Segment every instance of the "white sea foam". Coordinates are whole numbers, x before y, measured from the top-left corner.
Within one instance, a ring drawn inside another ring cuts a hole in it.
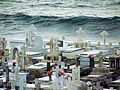
[[[9,2],[5,3],[5,2],[1,5],[2,7],[0,10],[1,13],[14,14],[19,13],[23,13],[33,16],[51,16],[68,17],[73,17],[82,16],[99,17],[109,17],[120,16],[120,5],[109,5],[109,3],[103,2],[93,2],[93,0],[90,2],[85,1],[87,2],[78,1],[80,2],[76,1],[58,1],[44,0],[34,1],[30,0],[32,1],[27,0],[22,3],[13,2]],[[6,7],[7,4],[8,4],[10,5]],[[59,3],[61,4],[56,4]],[[82,6],[84,7],[79,7]]]

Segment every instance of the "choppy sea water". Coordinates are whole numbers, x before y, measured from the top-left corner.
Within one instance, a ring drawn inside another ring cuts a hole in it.
[[[80,27],[82,27],[85,32],[85,36],[86,40],[100,40],[101,38],[100,33],[104,30],[105,30],[109,33],[108,37],[110,41],[111,40],[119,41],[120,37],[120,0],[110,0],[103,0],[105,1],[99,0],[50,0],[1,0],[0,3],[0,37],[4,36],[10,38],[25,38],[25,35],[28,30],[31,29],[31,25],[33,25],[36,27],[36,31],[34,28],[33,31],[35,34],[40,35],[44,38],[54,37],[58,37],[66,36],[67,39],[76,39],[78,36],[76,32],[79,28]]]

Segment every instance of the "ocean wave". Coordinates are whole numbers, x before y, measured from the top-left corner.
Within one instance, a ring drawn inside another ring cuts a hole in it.
[[[48,1],[46,0],[42,2],[41,0],[37,2],[38,1],[33,2],[35,1],[31,1],[27,0],[29,1],[24,0],[27,1],[22,3],[10,2],[10,1],[6,3],[6,2],[2,4],[0,4],[1,8],[1,10],[0,8],[1,13],[5,13],[5,14],[7,13],[11,15],[11,14],[16,15],[18,13],[22,13],[29,16],[35,16],[39,17],[40,15],[42,16],[46,16],[67,17],[67,16],[74,17],[86,16],[95,17],[104,17],[102,18],[109,17],[120,16],[119,10],[120,6],[116,4],[120,4],[118,2],[114,2],[117,3],[114,5],[110,5],[112,6],[108,5],[111,3],[107,3],[107,5],[104,5],[104,3],[100,3],[100,5],[96,3],[90,2],[81,2],[83,1],[79,2],[79,1],[74,2],[70,2],[66,1],[67,2],[58,1],[54,1],[54,0],[50,2],[49,0]]]
[[[120,1],[115,2],[108,4],[113,6],[114,5],[120,5]]]
[[[116,17],[118,16],[104,18],[98,17],[78,16],[80,17],[64,17],[48,16],[30,16],[23,13],[18,13],[13,15],[5,14],[1,14],[0,12],[0,28],[2,24],[3,25],[2,29],[7,29],[4,31],[0,32],[1,33],[7,35],[5,34],[14,34],[14,32],[13,31],[16,31],[15,35],[21,33],[21,31],[27,30],[28,26],[29,28],[31,24],[34,24],[39,32],[40,29],[40,31],[52,33],[54,32],[61,33],[61,32],[64,33],[71,35],[71,34],[75,34],[75,30],[78,30],[79,27],[82,27],[87,32],[88,36],[97,35],[102,31],[105,30],[112,34],[111,35],[112,37],[114,32],[115,33],[114,37],[115,36],[119,33],[120,25],[120,17]],[[12,31],[12,33],[10,32]],[[18,33],[16,32],[18,31]],[[9,33],[8,32],[9,30]]]
[[[21,34],[21,35],[28,30],[32,23],[37,28],[37,32],[40,32],[42,36],[47,36],[47,34],[51,35],[52,34],[56,35],[60,34],[60,36],[63,35],[76,36],[76,30],[78,30],[80,26],[81,27],[84,29],[88,37],[96,37],[101,35],[99,33],[103,31],[104,30],[108,31],[109,34],[110,32],[110,36],[113,37],[119,36],[120,30],[120,23],[119,2],[111,3],[104,3],[104,2],[99,4],[99,1],[93,2],[90,0],[86,0],[86,2],[77,2],[59,1],[51,0],[54,2],[50,2],[46,0],[43,0],[46,2],[43,2],[40,0],[39,3],[28,0],[26,0],[23,2],[11,2],[7,0],[5,0],[6,2],[3,0],[0,2],[1,9],[0,10],[0,34],[7,35],[16,35]],[[35,29],[34,32],[36,32]]]
[[[113,24],[120,23],[120,17],[116,16],[112,17],[104,17],[106,18],[100,17],[90,17],[86,16],[72,17],[64,17],[50,16],[32,16],[22,13],[12,14],[14,15],[4,14],[0,13],[0,21],[4,21],[4,23],[12,23],[14,19],[15,20],[22,20],[33,24],[46,23],[54,23],[54,24],[58,23],[62,23],[77,24],[85,24],[91,22],[98,22],[106,24],[108,23],[108,24],[112,23]]]
[[[87,5],[83,4],[66,4],[68,5],[61,3],[54,3],[50,4],[39,4],[42,5],[53,7],[60,7],[64,8],[62,7],[67,8],[86,8],[84,7],[94,8],[94,6]]]
[[[0,33],[0,35],[13,35],[20,34],[24,34],[26,32],[22,31],[18,32],[19,31],[15,32],[8,32]]]

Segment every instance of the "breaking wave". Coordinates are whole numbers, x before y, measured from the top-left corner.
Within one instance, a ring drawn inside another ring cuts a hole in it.
[[[14,31],[14,30],[18,31],[22,30],[26,28],[32,24],[34,24],[37,28],[38,29],[46,28],[48,29],[49,27],[49,30],[56,29],[56,32],[60,31],[68,33],[72,33],[80,27],[82,27],[86,30],[88,34],[92,34],[93,36],[93,33],[96,34],[100,33],[102,30],[105,30],[109,32],[110,33],[115,33],[115,35],[113,34],[112,36],[116,36],[116,34],[120,33],[120,17],[116,16],[112,17],[90,17],[86,16],[72,17],[65,17],[49,16],[32,16],[22,13],[19,13],[11,15],[5,14],[0,14],[0,28],[3,27],[4,27],[4,28],[6,32],[9,31]]]

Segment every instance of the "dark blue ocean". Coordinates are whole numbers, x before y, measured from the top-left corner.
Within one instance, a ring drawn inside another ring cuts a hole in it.
[[[52,36],[53,37],[60,37],[65,36],[68,38],[77,38],[78,36],[76,32],[79,28],[80,26],[85,32],[85,36],[87,40],[97,39],[101,39],[100,33],[104,30],[105,30],[109,33],[108,38],[110,38],[110,40],[116,40],[120,39],[120,0],[113,2],[109,0],[104,1],[98,0],[99,1],[93,0],[57,0],[59,1],[51,0],[0,0],[0,37],[5,36],[11,38],[25,38],[26,30],[27,32],[30,28],[31,30],[31,25],[34,25],[36,29],[33,29],[33,32],[38,35],[48,38]]]

